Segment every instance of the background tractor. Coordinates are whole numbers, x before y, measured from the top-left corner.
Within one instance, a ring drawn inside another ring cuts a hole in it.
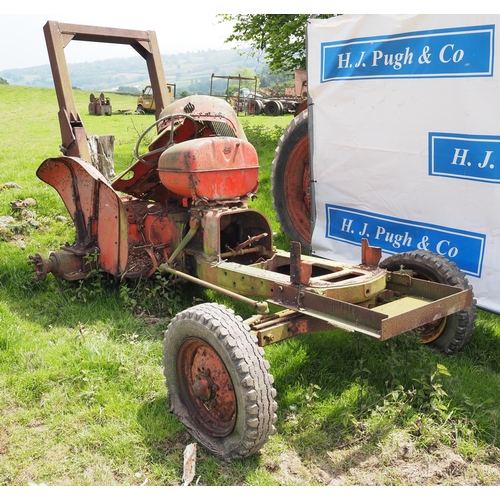
[[[382,341],[416,328],[421,333],[422,341],[438,351],[452,354],[467,342],[474,326],[475,306],[472,290],[463,274],[447,259],[425,252],[411,252],[397,257],[405,268],[389,263],[386,270],[378,265],[382,251],[364,241],[359,266],[303,255],[300,242],[292,241],[290,253],[275,249],[271,227],[265,216],[247,205],[259,187],[259,163],[256,150],[248,141],[231,105],[214,96],[192,96],[169,103],[155,33],[64,24],[49,20],[44,28],[59,104],[63,156],[45,159],[36,175],[59,193],[75,224],[75,241],[44,258],[40,253],[31,257],[37,279],[45,279],[49,273],[67,280],[83,280],[96,268],[120,280],[148,277],[158,271],[218,291],[255,308],[255,314],[245,320],[221,304],[211,303],[199,304],[177,314],[167,328],[164,341],[163,360],[170,409],[201,444],[221,459],[230,460],[251,456],[265,444],[274,430],[277,404],[270,367],[264,356],[264,346],[306,333],[336,329],[362,333]],[[74,105],[62,48],[72,39],[131,44],[146,60],[157,105],[156,120],[139,138],[134,151],[136,161],[111,184],[91,165],[84,126]],[[142,139],[154,128],[156,135],[145,153],[140,153]],[[294,196],[276,174],[273,182],[283,183],[282,197]]]
[[[152,86],[148,85],[143,89],[141,94],[137,100],[137,105],[136,112],[141,113],[156,113],[156,104]],[[167,93],[169,97],[171,102],[175,99],[176,95],[176,84],[167,84]]]

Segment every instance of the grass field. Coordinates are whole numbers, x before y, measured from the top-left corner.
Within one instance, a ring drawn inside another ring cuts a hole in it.
[[[49,276],[45,282],[34,282],[27,256],[39,253],[45,256],[74,239],[74,227],[58,194],[35,176],[36,168],[48,157],[58,156],[60,140],[55,92],[49,89],[0,86],[0,282],[0,485],[182,485],[184,447],[193,441],[182,426],[168,411],[161,363],[162,335],[172,315],[195,302],[221,300],[217,295],[189,284],[178,289],[159,279],[132,285],[111,283],[99,277],[80,283],[66,283]],[[277,390],[278,414],[277,431],[259,454],[239,462],[224,463],[198,447],[194,485],[500,485],[499,419],[500,415],[500,321],[497,315],[481,311],[471,341],[454,357],[437,356],[410,336],[403,336],[381,343],[363,336],[333,331],[296,338],[265,348]],[[115,173],[129,167],[136,138],[154,119],[150,115],[88,116],[89,93],[75,91],[75,100],[89,135],[115,134]],[[262,167],[260,195],[254,205],[268,216],[274,231],[279,232],[272,208],[269,180],[272,159],[280,134],[292,117],[240,117],[250,141],[256,146]],[[134,97],[110,95],[113,111],[136,108]],[[37,204],[23,212],[12,212],[11,201],[33,197]],[[251,313],[244,306],[223,300],[245,317]],[[286,238],[277,235],[276,244],[286,246]]]

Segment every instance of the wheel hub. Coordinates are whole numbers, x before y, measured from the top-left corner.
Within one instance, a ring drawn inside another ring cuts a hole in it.
[[[209,370],[206,370],[207,373],[203,373],[195,376],[196,380],[192,386],[192,390],[195,396],[199,397],[202,401],[208,401],[213,398],[218,387],[209,376]]]
[[[447,318],[443,318],[430,323],[421,327],[417,331],[423,344],[427,344],[432,342],[438,338],[442,334],[445,329]]]
[[[224,437],[231,432],[235,425],[237,403],[233,383],[225,364],[215,350],[207,343],[200,339],[191,338],[184,341],[180,348],[177,365],[182,399],[191,417],[196,420],[198,425],[211,435],[217,437]]]

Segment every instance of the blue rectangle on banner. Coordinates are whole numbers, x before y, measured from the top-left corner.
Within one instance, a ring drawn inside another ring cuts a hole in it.
[[[462,271],[471,276],[481,277],[486,239],[487,235],[415,221],[407,220],[344,207],[326,204],[326,238],[332,239],[359,246],[363,238],[367,239],[371,245],[381,247],[385,253],[398,253],[415,250],[428,250],[446,257],[457,264]]]
[[[489,77],[493,76],[494,60],[494,43],[495,25],[485,25],[422,31],[352,39],[335,42],[325,42],[321,44],[321,83],[337,80],[377,79],[400,78]]]
[[[500,136],[489,136],[436,133],[429,133],[429,175],[451,177],[491,183],[500,183]]]

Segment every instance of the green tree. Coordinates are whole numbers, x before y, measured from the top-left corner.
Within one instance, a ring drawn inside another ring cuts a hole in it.
[[[260,86],[260,79],[256,73],[252,69],[248,68],[239,68],[234,72],[234,76],[240,76],[244,78],[257,79],[255,80],[241,80],[240,85],[237,79],[231,81],[229,87],[230,93],[235,92],[244,87],[249,88],[250,92],[255,92],[255,88],[258,90]]]
[[[119,86],[117,90],[117,93],[126,94],[136,95],[140,95],[141,92],[140,91],[137,87],[131,86]]]
[[[233,22],[233,32],[225,41],[229,43],[235,42],[241,46],[250,44],[250,54],[254,56],[263,55],[271,71],[278,72],[293,73],[295,68],[306,68],[306,47],[305,43],[306,27],[310,14],[219,14],[220,22]],[[326,18],[334,16],[334,14],[319,14],[318,18]]]
[[[0,85],[6,84],[4,85],[9,85],[8,81],[3,78],[0,77]]]

